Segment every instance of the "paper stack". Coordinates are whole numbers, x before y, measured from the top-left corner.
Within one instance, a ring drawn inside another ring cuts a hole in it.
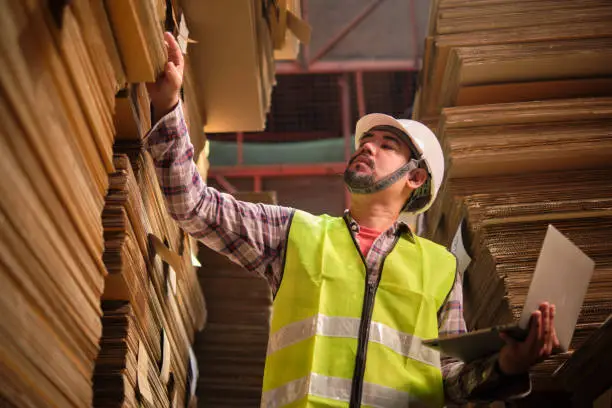
[[[516,319],[520,314],[547,225],[552,224],[596,261],[596,268],[573,339],[572,349],[579,349],[586,339],[612,312],[612,259],[609,255],[612,190],[612,121],[612,73],[609,62],[612,58],[612,3],[596,0],[580,2],[477,0],[437,0],[432,4],[421,83],[415,102],[414,117],[432,128],[442,144],[446,160],[445,180],[437,200],[425,216],[421,234],[450,248],[460,226],[471,262],[464,275],[466,321],[470,329],[484,328]],[[535,368],[536,388],[561,389],[561,384],[550,375],[568,356],[556,356]]]
[[[205,319],[205,308],[203,296],[196,276],[189,239],[177,226],[167,213],[151,158],[142,148],[142,130],[149,120],[148,116],[138,111],[138,105],[130,102],[129,106],[137,121],[137,126],[118,125],[126,134],[118,134],[116,150],[129,152],[130,156],[124,154],[115,156],[115,165],[117,172],[111,175],[111,185],[103,218],[107,249],[104,256],[109,272],[103,299],[128,302],[135,325],[139,330],[138,371],[149,380],[139,379],[135,389],[132,381],[128,392],[119,392],[118,397],[127,398],[132,393],[140,396],[139,401],[153,407],[175,404],[185,405],[185,401],[195,400],[195,387],[191,384],[193,376],[197,373],[197,361],[191,357],[190,346],[194,339],[194,331],[202,329]],[[124,337],[114,338],[103,337],[103,343],[128,342]],[[130,89],[130,100],[138,101],[138,90]],[[106,400],[99,400],[99,407],[109,406]],[[115,381],[119,381],[121,374],[113,371]],[[135,163],[138,173],[134,174],[131,163]]]
[[[612,29],[608,23],[612,15],[612,4],[598,0],[560,3],[547,0],[520,2],[485,0],[476,2],[463,0],[438,0],[432,3],[423,70],[422,87],[415,109],[418,118],[437,117],[444,107],[525,101],[566,97],[600,96],[612,94],[612,84],[610,66]]]
[[[572,357],[559,368],[555,374],[564,384],[566,389],[573,392],[577,392],[581,396],[580,400],[575,401],[576,404],[586,405],[601,395],[612,386],[612,380],[609,375],[609,371],[612,366],[612,356],[609,352],[609,345],[612,341],[612,317],[610,317],[585,341],[582,348],[572,355]]]
[[[460,209],[462,197],[467,194],[488,193],[514,193],[525,192],[525,198],[537,193],[548,194],[547,199],[553,199],[560,189],[564,189],[563,181],[567,179],[577,179],[577,187],[598,181],[581,176],[585,170],[610,167],[612,152],[612,135],[609,131],[612,121],[612,98],[586,98],[577,99],[449,108],[443,111],[437,134],[444,149],[447,171],[439,198],[428,212],[428,235],[436,238],[445,244],[449,244],[462,216]],[[607,180],[603,177],[599,181],[600,191],[586,190],[595,194],[604,194]],[[557,175],[539,176],[535,173],[560,171]],[[501,182],[490,180],[496,176],[508,176]],[[524,203],[517,197],[511,198],[516,205]]]
[[[0,106],[2,148],[0,166],[4,172],[0,186],[0,218],[3,224],[0,245],[0,311],[3,317],[0,327],[0,406],[55,407],[116,406],[117,400],[136,407],[138,397],[144,406],[170,406],[173,398],[184,404],[195,392],[191,379],[197,377],[197,365],[189,350],[195,331],[203,327],[205,316],[204,301],[192,262],[191,244],[166,213],[150,159],[140,159],[143,133],[150,127],[149,104],[144,84],[131,84],[125,92],[135,103],[122,104],[116,93],[136,78],[133,56],[144,55],[138,66],[152,80],[165,61],[161,22],[165,15],[165,1],[91,2],[85,1],[51,2],[34,0],[26,2],[2,2],[0,60],[3,66],[0,80],[3,96]],[[126,156],[114,156],[115,134],[132,138],[134,163],[149,167],[145,177],[135,175]],[[169,287],[168,257],[157,257],[150,241],[154,235],[167,242],[167,252],[179,251],[172,261],[176,272],[172,295],[162,289]],[[95,391],[92,382],[98,354],[98,361]],[[140,37],[120,31],[136,28]],[[136,17],[135,27],[123,20]],[[122,6],[125,14],[116,12]]]
[[[3,38],[0,55],[3,68],[0,79],[3,96],[0,107],[3,124],[0,136],[2,143],[0,166],[4,172],[0,186],[0,216],[2,220],[2,237],[0,241],[1,337],[0,393],[4,404],[12,406],[36,406],[73,407],[90,406],[93,395],[91,381],[102,328],[100,302],[106,271],[101,258],[104,246],[101,214],[108,185],[108,173],[114,171],[112,156],[113,133],[112,112],[117,79],[122,73],[115,71],[109,51],[113,46],[103,46],[96,38],[101,38],[99,27],[91,24],[96,12],[89,2],[77,1],[67,7],[52,6],[45,2],[3,2],[0,16]]]
[[[467,251],[473,260],[465,275],[464,281],[466,322],[471,330],[513,321],[520,315],[547,225],[551,223],[596,261],[596,267],[574,335],[572,349],[578,349],[587,337],[612,311],[612,258],[610,254],[612,211],[611,177],[612,137],[609,131],[612,102],[610,97],[493,105],[444,109],[438,131],[447,159],[447,179],[438,199],[428,214],[426,236],[449,247],[461,222],[465,220],[464,236]],[[550,375],[567,356],[557,356],[534,368],[537,387],[560,387],[551,381]]]
[[[117,40],[117,44],[125,67],[128,82],[153,82],[163,70],[167,59],[162,30],[165,13],[165,0],[105,0],[105,4],[114,34]]]

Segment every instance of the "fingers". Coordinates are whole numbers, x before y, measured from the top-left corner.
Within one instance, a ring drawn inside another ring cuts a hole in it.
[[[556,336],[555,323],[554,325],[555,311],[555,307],[554,305],[550,305],[549,310],[550,319],[549,320],[550,330],[550,334],[548,338],[547,345],[547,354],[548,356],[552,354]]]
[[[171,83],[174,88],[180,89],[182,82],[182,74],[180,73],[178,69],[173,62],[169,61],[166,65],[165,70],[165,75],[166,77]]]
[[[533,312],[531,317],[528,336],[525,341],[531,348],[535,348],[535,347],[540,335],[541,321],[541,313],[538,309],[537,311]]]
[[[560,348],[560,343],[557,334],[554,322],[555,322],[556,309],[556,305],[551,305],[551,317],[552,315],[551,324],[552,331],[551,342],[551,353],[555,350],[559,348]]]
[[[546,354],[547,347],[551,337],[550,314],[550,309],[548,303],[545,302],[540,305],[540,309],[542,316],[542,321],[538,346],[540,356]]]
[[[174,64],[178,72],[182,77],[184,65],[183,55],[182,54],[179,46],[173,35],[168,32],[164,32],[164,39],[167,45],[168,57],[168,61]]]

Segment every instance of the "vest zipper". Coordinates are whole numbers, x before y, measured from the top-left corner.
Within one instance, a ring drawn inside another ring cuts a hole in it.
[[[370,325],[372,317],[376,292],[381,279],[384,263],[388,255],[393,249],[399,239],[399,235],[396,235],[389,251],[384,257],[381,262],[380,270],[376,282],[370,282],[367,271],[367,263],[352,233],[348,224],[345,219],[350,235],[357,250],[360,255],[366,269],[365,292],[359,330],[357,352],[354,373],[352,381],[351,394],[349,408],[360,408],[361,404],[363,386],[368,344]]]

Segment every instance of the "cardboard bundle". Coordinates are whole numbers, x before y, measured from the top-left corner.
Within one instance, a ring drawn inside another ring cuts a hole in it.
[[[272,88],[275,84],[274,69],[273,42],[262,8],[262,2],[246,2],[235,0],[221,2],[212,0],[190,0],[182,3],[185,11],[191,38],[197,41],[189,49],[200,107],[206,132],[260,131],[264,129],[266,115],[269,110]],[[224,46],[218,47],[220,36]]]
[[[428,214],[426,235],[443,245],[449,247],[462,220],[467,219],[472,227],[469,233],[474,234],[483,223],[491,219],[510,217],[520,217],[524,219],[548,219],[552,221],[561,214],[574,214],[584,210],[604,211],[610,202],[610,195],[608,191],[611,185],[612,169],[584,170],[569,172],[551,172],[534,174],[499,176],[483,178],[448,179],[440,193],[440,199]]]
[[[149,284],[147,263],[149,250],[148,237],[149,226],[142,208],[142,203],[137,185],[126,156],[117,156],[115,161],[118,171],[110,176],[111,183],[106,207],[103,213],[103,223],[105,230],[105,250],[103,258],[109,273],[106,282],[103,299],[129,301],[143,328],[151,328],[147,332],[148,336],[143,339],[153,348],[159,335],[159,329],[149,322],[152,318],[147,299],[149,295]]]
[[[552,224],[596,261],[596,267],[572,341],[571,350],[579,349],[584,341],[612,312],[612,302],[608,299],[612,289],[611,227],[612,223],[612,160],[611,126],[612,98],[587,98],[579,99],[474,106],[444,109],[437,132],[444,149],[447,170],[446,179],[436,202],[427,214],[426,236],[448,247],[452,247],[458,228],[462,227],[463,239],[472,261],[464,276],[465,319],[470,329],[484,328],[517,320],[521,314],[539,252],[548,224]],[[560,388],[550,375],[567,359],[567,355],[557,355],[533,368],[537,388]]]
[[[159,0],[105,0],[105,4],[125,69],[127,80],[131,82],[154,82],[158,75],[163,71],[167,57],[163,36],[163,22],[165,18],[165,1]]]
[[[612,84],[609,69],[611,28],[608,22],[612,16],[612,4],[599,0],[561,3],[547,0],[513,2],[489,0],[475,2],[448,0],[440,0],[432,4],[429,28],[426,44],[421,89],[415,103],[415,118],[422,119],[438,116],[444,107],[575,97],[612,95]]]
[[[116,401],[124,401],[127,406],[159,407],[182,404],[196,392],[190,379],[197,378],[197,363],[189,353],[195,330],[202,329],[205,317],[204,301],[195,272],[187,238],[167,216],[150,158],[146,193],[141,188],[142,178],[133,173],[128,156],[113,156],[116,131],[122,138],[131,138],[132,162],[139,165],[144,134],[150,127],[149,100],[143,83],[127,86],[127,102],[114,96],[125,84],[124,65],[134,75],[133,56],[146,55],[138,64],[152,81],[165,62],[161,21],[165,14],[165,1],[91,2],[84,0],[52,3],[35,0],[24,2],[4,2],[0,20],[2,33],[0,86],[3,90],[0,111],[3,124],[0,136],[3,142],[0,165],[4,173],[0,187],[0,215],[3,237],[0,243],[1,330],[0,405],[32,407],[91,407],[94,394],[92,379],[100,345],[103,349],[97,371],[107,374],[96,386],[96,406],[116,406]],[[155,233],[169,242],[173,249],[186,248],[176,255],[178,277],[173,301],[161,297],[149,274],[158,261],[150,240]],[[138,38],[132,36],[121,29],[138,30]],[[136,16],[137,27],[125,22]],[[109,24],[107,9],[115,20]],[[105,308],[102,322],[101,298]],[[124,6],[125,16],[116,11]],[[115,37],[121,49],[117,51]]]
[[[169,407],[168,393],[162,381],[160,371],[166,369],[162,363],[161,369],[156,363],[142,338],[142,332],[132,308],[128,302],[106,301],[102,303],[104,315],[102,319],[104,327],[100,353],[97,363],[94,378],[94,407],[112,407],[116,406],[133,407],[141,406],[150,407]]]
[[[439,124],[438,136],[444,149],[450,178],[471,177],[482,175],[517,174],[532,171],[566,170],[605,167],[609,165],[611,138],[609,131],[610,121],[609,116],[612,111],[612,98],[587,98],[578,99],[491,105],[446,109]]]
[[[151,156],[144,150],[142,138],[150,126],[150,115],[146,108],[149,102],[143,87],[131,86],[125,96],[121,95],[117,98],[125,98],[125,103],[117,103],[127,109],[122,118],[136,120],[136,125],[119,123],[117,128],[125,131],[118,134],[115,149],[124,153],[121,168],[135,166],[133,188],[144,223],[148,250],[146,255],[148,270],[148,296],[149,308],[163,329],[164,343],[170,352],[161,355],[168,355],[168,374],[162,375],[164,382],[168,384],[168,395],[171,401],[177,400],[181,405],[185,399],[195,400],[195,385],[191,386],[191,378],[197,370],[197,363],[190,355],[190,345],[194,339],[194,332],[202,329],[206,319],[206,308],[203,295],[197,278],[192,247],[187,236],[168,215]],[[155,336],[161,336],[159,330]]]
[[[598,78],[612,75],[612,68],[609,63],[612,58],[612,38],[594,38],[579,40],[562,40],[528,43],[492,45],[453,48],[449,55],[441,87],[440,108],[459,105],[458,101],[466,103],[465,98],[473,104],[496,103],[501,96],[513,101],[532,100],[544,97],[553,98],[575,96],[574,89],[580,89],[583,95],[591,96],[600,84],[611,85],[610,81],[603,82]],[[502,86],[492,87],[499,84],[507,84]],[[535,88],[532,84],[540,82]],[[568,95],[569,90],[573,95]]]
[[[112,156],[113,129],[111,115],[116,74],[106,55],[109,49],[89,40],[98,35],[97,26],[89,26],[92,11],[88,2],[77,1],[56,11],[45,2],[3,2],[0,18],[3,38],[0,55],[3,67],[0,82],[3,93],[0,109],[3,125],[0,135],[3,142],[1,166],[4,173],[0,187],[0,212],[3,222],[0,246],[2,265],[0,273],[2,324],[0,386],[3,402],[10,406],[89,406],[92,398],[91,380],[101,332],[100,303],[106,270],[102,261],[103,239],[100,217],[108,184],[107,172],[114,171]]]
[[[427,234],[448,245],[462,215],[459,209],[462,195],[483,192],[537,192],[539,187],[554,193],[558,192],[563,180],[553,175],[549,183],[546,177],[534,177],[529,174],[544,172],[565,171],[567,176],[590,182],[578,176],[582,170],[609,167],[612,154],[612,140],[609,130],[611,124],[612,98],[586,98],[581,99],[460,107],[444,110],[437,133],[444,150],[447,172],[439,197],[427,214]],[[487,181],[493,176],[516,175],[516,181],[510,176],[502,182],[503,189],[495,189],[496,183]],[[520,203],[519,199],[510,197],[515,202]],[[443,215],[446,221],[440,222]]]
[[[473,262],[466,272],[464,280],[466,322],[471,329],[483,328],[498,324],[511,322],[518,319],[522,311],[547,225],[551,223],[570,239],[597,263],[576,327],[572,341],[571,350],[579,348],[586,339],[612,312],[612,302],[608,294],[612,291],[612,273],[611,240],[612,214],[608,203],[605,214],[596,210],[570,214],[566,218],[558,217],[553,222],[545,218],[526,221],[515,218],[501,219],[490,219],[482,225],[475,237],[472,250]],[[559,355],[533,368],[533,373],[536,378],[548,378],[568,355]]]
[[[581,401],[575,401],[586,405],[612,387],[612,380],[609,375],[610,370],[612,367],[612,355],[609,351],[609,345],[612,341],[612,315],[585,341],[581,349],[577,351],[555,372],[555,376],[562,382],[567,390],[575,392],[579,391],[581,395]]]
[[[192,395],[189,374],[194,364],[189,355],[190,344],[194,338],[194,331],[203,328],[205,317],[205,304],[192,262],[191,247],[186,236],[167,215],[151,158],[142,151],[132,160],[126,155],[118,155],[115,162],[118,172],[112,175],[106,213],[110,214],[110,204],[114,205],[114,214],[120,214],[119,220],[112,224],[106,219],[105,226],[117,225],[122,230],[107,233],[107,238],[114,238],[107,244],[112,244],[113,254],[104,257],[115,262],[108,267],[111,274],[117,270],[116,259],[122,259],[122,276],[117,276],[116,281],[108,280],[104,298],[128,300],[141,330],[141,342],[146,345],[148,355],[151,361],[158,361],[159,373],[150,373],[149,377],[158,378],[162,385],[159,392],[156,386],[152,388],[154,397],[161,398],[161,405],[155,402],[153,406],[163,406],[165,400],[181,402]],[[140,173],[137,178],[131,170],[130,161],[140,162]],[[120,247],[123,252],[123,258],[117,258],[115,247]],[[127,279],[134,282],[126,286]],[[130,263],[134,259],[136,268]]]
[[[102,306],[104,314],[102,318],[103,332],[100,344],[101,348],[94,375],[94,398],[93,407],[115,406],[138,407],[137,385],[138,375],[138,354],[140,342],[140,335],[132,309],[128,302],[121,302],[105,301]]]

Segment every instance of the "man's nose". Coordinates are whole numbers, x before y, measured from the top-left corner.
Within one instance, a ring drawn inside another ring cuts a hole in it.
[[[365,143],[364,143],[361,148],[361,153],[369,153],[370,155],[374,155],[376,150],[376,147],[374,143],[370,141],[369,141]]]

